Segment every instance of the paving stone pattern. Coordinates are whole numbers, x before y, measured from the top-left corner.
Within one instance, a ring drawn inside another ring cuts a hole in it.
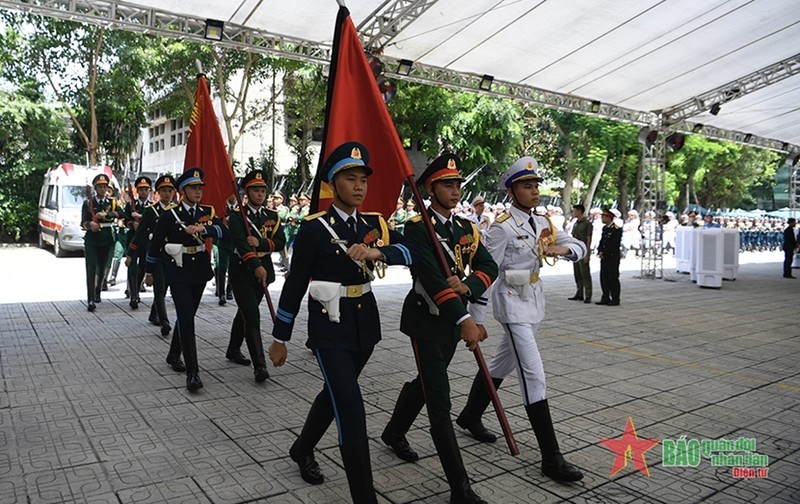
[[[552,482],[539,473],[539,450],[521,404],[516,376],[509,377],[499,392],[522,454],[512,458],[504,443],[480,444],[458,429],[458,439],[475,490],[490,503],[575,503],[800,502],[800,325],[797,318],[800,283],[781,279],[778,264],[743,264],[738,279],[719,290],[699,289],[684,275],[668,273],[668,281],[647,281],[623,274],[622,307],[606,307],[566,301],[575,289],[569,274],[545,278],[549,314],[537,337],[547,373],[549,399],[563,453],[584,470],[584,481],[569,486]],[[254,382],[251,368],[235,365],[224,358],[235,303],[220,308],[212,296],[205,297],[197,321],[199,358],[204,389],[195,395],[186,392],[184,375],[172,372],[163,360],[169,343],[146,320],[150,301],[146,297],[139,312],[130,312],[124,300],[105,299],[91,315],[82,301],[0,304],[0,503],[294,503],[337,503],[350,501],[333,427],[318,446],[317,458],[327,479],[322,486],[305,485],[287,453],[322,382],[316,362],[305,346],[305,315],[300,313],[287,364],[262,385]],[[422,457],[418,464],[401,463],[378,439],[403,383],[416,375],[409,340],[397,330],[401,304],[409,285],[374,283],[381,308],[384,336],[362,376],[375,484],[381,503],[448,503],[449,491],[429,433],[424,411],[407,437]],[[769,456],[769,477],[762,479],[734,479],[729,468],[716,468],[706,459],[697,467],[663,467],[660,444],[646,454],[650,477],[634,469],[632,462],[610,477],[614,454],[599,441],[620,437],[630,416],[641,439],[756,438],[758,452]],[[476,366],[471,353],[460,348],[450,368],[454,416],[463,407]],[[482,346],[487,359],[493,355],[501,328],[494,322],[487,327],[493,337]],[[499,424],[490,409],[484,420],[499,433]],[[279,284],[271,288],[276,302]]]

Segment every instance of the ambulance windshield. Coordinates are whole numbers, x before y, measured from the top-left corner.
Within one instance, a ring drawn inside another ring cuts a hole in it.
[[[87,190],[85,186],[62,186],[61,205],[62,208],[81,208],[83,202],[87,195]]]

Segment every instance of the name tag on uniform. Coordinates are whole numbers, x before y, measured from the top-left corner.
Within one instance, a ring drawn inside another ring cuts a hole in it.
[[[331,238],[330,242],[333,244],[343,244],[345,245],[349,242],[345,239],[339,239]]]
[[[529,235],[519,235],[515,238],[521,240],[525,240],[529,238]]]
[[[448,241],[448,239],[446,238],[440,237],[438,238],[439,242],[443,243],[447,243]]]

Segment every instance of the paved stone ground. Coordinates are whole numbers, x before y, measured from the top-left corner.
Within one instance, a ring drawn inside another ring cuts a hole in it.
[[[548,393],[562,448],[569,460],[584,469],[584,481],[568,486],[549,481],[538,472],[539,451],[522,408],[516,378],[509,378],[500,393],[522,454],[512,458],[503,443],[483,445],[459,431],[458,439],[476,491],[491,503],[548,502],[800,502],[800,330],[797,323],[799,283],[781,279],[779,263],[743,264],[737,281],[724,283],[722,290],[699,289],[684,275],[667,272],[668,281],[636,280],[631,271],[623,273],[623,307],[604,307],[565,301],[574,291],[567,264],[545,278],[549,313],[537,337],[547,373]],[[333,428],[321,442],[317,457],[328,480],[322,486],[306,486],[286,454],[322,381],[315,361],[304,346],[305,321],[301,315],[288,363],[263,384],[254,383],[251,369],[232,364],[223,357],[235,305],[220,307],[207,295],[198,316],[199,354],[204,389],[196,395],[186,393],[184,376],[171,371],[163,361],[168,344],[146,320],[149,299],[133,314],[119,295],[112,295],[88,315],[83,301],[0,303],[0,503],[339,503],[349,499]],[[408,288],[404,270],[395,267],[389,276],[400,281],[375,284],[385,333],[360,381],[366,402],[375,483],[381,502],[447,503],[448,489],[422,414],[408,437],[423,458],[416,464],[401,463],[378,440],[402,384],[416,374],[408,339],[397,331],[400,302]],[[615,455],[599,440],[620,437],[630,416],[641,439],[756,438],[757,452],[770,456],[767,479],[734,479],[729,468],[714,468],[706,458],[695,468],[664,468],[660,444],[645,454],[650,477],[636,470],[632,462],[610,477]],[[451,367],[454,412],[461,410],[476,367],[471,353],[459,349]],[[494,354],[496,338],[482,345],[487,358]],[[485,418],[492,429],[500,430],[491,411]],[[489,334],[501,334],[495,323]]]

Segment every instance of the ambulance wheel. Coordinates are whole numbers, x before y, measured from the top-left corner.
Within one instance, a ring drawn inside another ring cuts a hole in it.
[[[56,234],[54,242],[54,253],[56,257],[63,257],[67,254],[66,253],[61,246],[59,236]]]
[[[41,229],[39,229],[39,231],[37,235],[38,237],[38,247],[41,248],[45,248],[46,244],[43,238],[43,235]]]

